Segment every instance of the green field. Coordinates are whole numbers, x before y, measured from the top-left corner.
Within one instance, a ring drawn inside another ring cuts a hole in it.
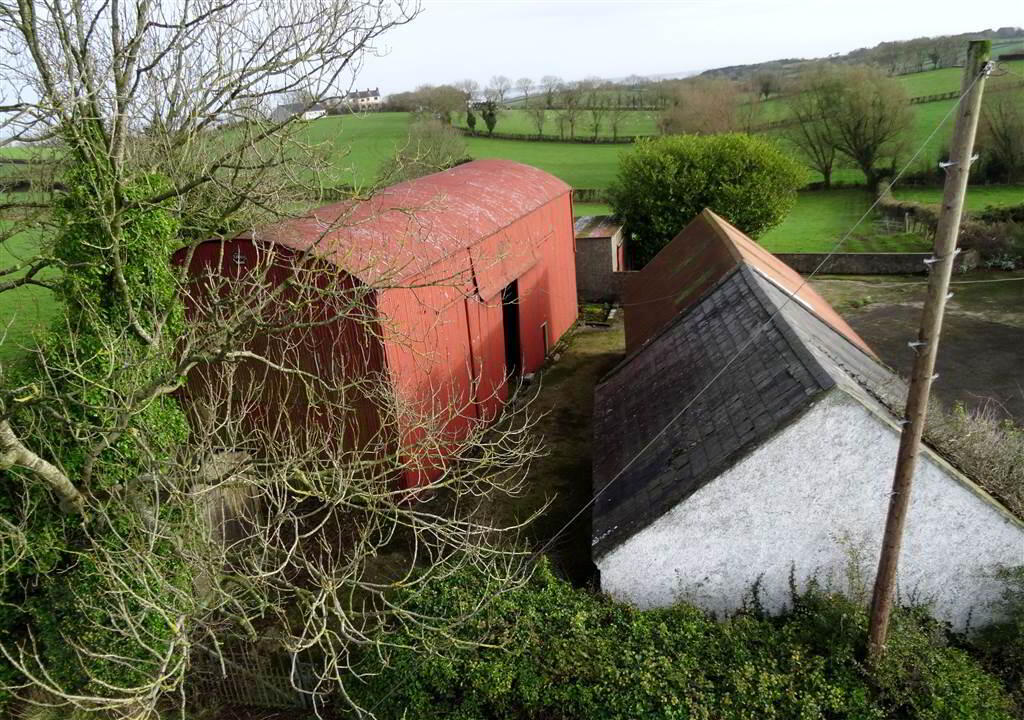
[[[55,314],[57,305],[50,290],[36,286],[23,286],[0,294],[0,361],[8,360],[21,352],[20,347],[29,346],[34,328],[41,326]],[[21,233],[0,245],[0,268],[6,268],[32,258],[37,250],[39,237],[35,234]],[[41,274],[42,278],[53,278],[54,272]],[[6,223],[0,222],[0,230]]]
[[[1001,206],[1018,205],[1024,203],[1024,186],[1018,185],[1001,186],[997,185],[977,185],[969,186],[965,200],[965,209],[975,211],[983,210],[988,206]],[[894,196],[898,199],[937,204],[941,201],[942,188],[905,188],[894,190]]]
[[[575,217],[594,215],[605,215],[612,214],[612,210],[609,205],[596,203],[573,203],[573,212]]]
[[[929,243],[917,236],[904,234],[895,235],[887,234],[877,226],[878,218],[874,214],[865,219],[842,245],[837,246],[840,240],[854,225],[874,201],[871,194],[861,189],[843,189],[827,191],[807,191],[800,193],[796,206],[784,222],[758,239],[763,246],[773,252],[896,252],[928,250]]]
[[[626,111],[622,117],[618,131],[618,136],[641,135],[653,135],[658,133],[657,127],[658,113],[654,111]],[[507,109],[499,114],[495,132],[536,136],[537,129],[532,117],[527,111],[518,109]],[[576,127],[576,138],[593,137],[590,112],[582,111],[579,116]],[[549,137],[558,137],[557,111],[548,109],[542,135]],[[607,114],[601,119],[602,125],[599,132],[599,137],[609,137],[613,135]],[[465,114],[459,112],[453,121],[456,126],[466,127]],[[482,136],[487,132],[482,120],[478,118],[476,129]]]
[[[394,153],[406,137],[410,115],[403,113],[377,113],[366,115],[327,117],[308,123],[304,129],[305,137],[328,152],[337,168],[335,181],[356,184],[373,182],[382,161]],[[590,145],[578,143],[536,142],[491,139],[478,136],[465,138],[469,154],[474,158],[500,158],[513,160],[536,166],[562,179],[574,187],[603,188],[610,183],[617,169],[619,156],[629,145]]]
[[[407,136],[409,117],[407,113],[376,113],[361,115],[330,116],[306,123],[301,134],[310,143],[323,148],[329,155],[332,165],[336,168],[335,181],[359,186],[372,182],[382,161],[393,154]]]
[[[630,145],[593,145],[578,143],[532,142],[509,140],[494,140],[479,137],[466,139],[470,155],[475,158],[495,157],[513,160],[535,166],[560,178],[574,187],[585,188],[604,188],[610,184],[616,173],[620,154],[628,150]]]

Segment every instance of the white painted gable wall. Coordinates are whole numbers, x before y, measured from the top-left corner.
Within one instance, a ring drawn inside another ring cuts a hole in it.
[[[895,425],[836,388],[803,415],[727,471],[597,561],[604,592],[640,607],[664,606],[682,598],[721,615],[738,609],[760,575],[763,606],[774,612],[790,604],[789,576],[793,564],[800,587],[813,573],[836,589],[845,589],[851,548],[863,554],[863,576],[869,585],[874,576],[899,438]],[[1024,565],[1024,527],[988,496],[960,479],[953,469],[927,452],[919,460],[900,564],[900,599],[931,600],[936,616],[961,629],[989,622],[1003,586],[990,575],[998,565]]]

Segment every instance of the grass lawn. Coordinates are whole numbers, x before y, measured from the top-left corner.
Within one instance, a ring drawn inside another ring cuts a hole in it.
[[[591,496],[594,385],[624,356],[624,334],[620,314],[607,329],[577,328],[555,348],[560,360],[547,365],[539,374],[539,391],[531,407],[539,419],[535,432],[544,439],[547,453],[531,463],[522,494],[515,498],[495,497],[487,511],[499,522],[520,521],[550,503],[545,512],[526,529],[527,537],[535,548],[548,541],[576,515],[575,520],[551,547],[549,554],[571,581],[581,582],[590,575],[590,513],[580,511]]]
[[[960,89],[963,71],[961,67],[952,67],[899,76],[896,78],[906,89],[908,96],[913,97],[952,92]],[[1024,61],[1011,61],[1000,64],[1018,74],[1024,74]],[[996,49],[992,54],[997,55],[1008,50]]]
[[[759,238],[759,242],[771,252],[828,252],[833,250],[841,238],[870,206],[873,200],[871,194],[862,189],[841,189],[828,191],[806,191],[801,193],[796,206],[783,223]],[[929,243],[915,234],[884,235],[876,225],[877,219],[869,216],[837,251],[842,252],[895,252],[928,250]]]
[[[49,290],[34,286],[23,286],[0,294],[0,335],[3,339],[0,345],[0,362],[8,361],[22,352],[21,348],[31,344],[33,330],[47,323],[57,313],[57,304]],[[38,235],[31,233],[21,233],[0,245],[0,268],[6,268],[35,256],[38,246]],[[45,272],[40,276],[49,280],[55,276],[55,271]]]
[[[407,136],[409,117],[407,113],[373,113],[361,115],[330,116],[307,123],[304,134],[310,143],[321,144],[327,149],[336,168],[335,178],[337,182],[361,185],[373,182],[382,161],[391,156]]]
[[[574,203],[573,204],[574,217],[578,217],[592,215],[607,215],[612,214],[612,210],[609,205],[596,203]]]
[[[631,145],[593,145],[577,143],[531,142],[508,140],[499,140],[477,137],[466,139],[470,155],[475,158],[497,157],[512,160],[535,166],[556,176],[576,188],[606,188],[611,182],[617,173],[619,156],[629,149]]]
[[[965,203],[966,210],[980,211],[989,206],[1004,206],[1015,205],[1024,203],[1024,185],[975,185],[968,187]],[[937,204],[941,201],[942,188],[918,188],[912,187],[894,190],[894,194],[898,199]]]

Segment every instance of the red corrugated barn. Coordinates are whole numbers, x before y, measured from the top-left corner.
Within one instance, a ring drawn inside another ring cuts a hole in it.
[[[539,369],[556,341],[571,327],[577,315],[571,187],[536,168],[509,161],[490,159],[471,162],[433,175],[395,185],[358,204],[338,203],[234,239],[204,242],[194,251],[189,272],[195,277],[210,271],[237,275],[239,266],[254,265],[274,253],[276,282],[287,276],[288,257],[310,252],[324,262],[324,273],[343,272],[341,281],[368,293],[374,321],[355,325],[341,320],[318,330],[307,351],[309,369],[330,365],[325,354],[346,356],[347,372],[386,371],[399,405],[420,418],[430,414],[454,440],[465,436],[474,422],[493,419],[507,395],[507,378]],[[417,424],[412,420],[399,430],[401,449],[415,454]]]

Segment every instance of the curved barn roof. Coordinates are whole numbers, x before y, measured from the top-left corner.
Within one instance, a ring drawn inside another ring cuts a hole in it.
[[[303,216],[258,229],[247,237],[303,251],[309,250],[370,284],[408,281],[461,251],[469,249],[536,209],[571,191],[568,185],[552,175],[531,166],[500,159],[482,159],[386,188],[364,201],[346,201],[320,207]]]

